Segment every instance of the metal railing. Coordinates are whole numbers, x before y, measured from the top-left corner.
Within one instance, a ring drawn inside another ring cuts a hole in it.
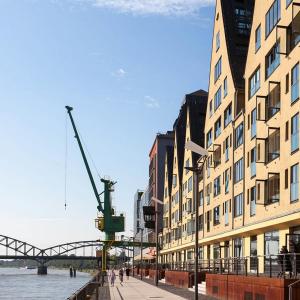
[[[289,253],[285,254],[259,256],[235,257],[212,259],[207,260],[199,259],[198,262],[198,272],[202,272],[220,274],[231,274],[249,276],[263,276],[273,278],[294,278],[292,279],[300,278],[300,254],[296,253]],[[185,262],[177,262],[160,264],[159,268],[166,270],[179,271],[186,271],[193,272],[195,269],[195,265],[193,259]]]

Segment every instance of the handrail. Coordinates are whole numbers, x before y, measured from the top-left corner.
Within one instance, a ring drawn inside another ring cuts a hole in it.
[[[293,300],[292,293],[293,288],[296,284],[300,283],[300,280],[296,280],[298,281],[291,283],[292,284],[288,285],[289,291],[289,300]]]

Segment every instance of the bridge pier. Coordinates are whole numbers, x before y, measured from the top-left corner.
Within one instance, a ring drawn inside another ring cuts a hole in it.
[[[38,265],[37,274],[40,275],[47,275],[47,266],[43,265],[39,266]]]

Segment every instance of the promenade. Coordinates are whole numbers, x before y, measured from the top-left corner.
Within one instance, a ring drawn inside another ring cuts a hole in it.
[[[136,300],[151,299],[156,299],[179,300],[187,299],[173,294],[169,292],[147,283],[138,279],[131,277],[127,280],[124,276],[124,281],[122,285],[121,285],[118,277],[117,275],[116,281],[114,287],[109,286],[110,292],[110,300],[131,300],[138,299]]]

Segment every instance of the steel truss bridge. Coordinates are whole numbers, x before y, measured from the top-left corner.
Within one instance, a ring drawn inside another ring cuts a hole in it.
[[[0,235],[0,259],[30,259],[35,260],[42,264],[44,264],[51,260],[98,260],[102,257],[97,257],[95,249],[101,251],[104,245],[108,247],[118,247],[132,251],[134,247],[154,247],[156,243],[143,243],[142,246],[140,242],[130,241],[106,241],[96,240],[72,242],[57,245],[43,249],[23,241],[3,235]],[[88,255],[86,249],[90,249],[90,255]]]

